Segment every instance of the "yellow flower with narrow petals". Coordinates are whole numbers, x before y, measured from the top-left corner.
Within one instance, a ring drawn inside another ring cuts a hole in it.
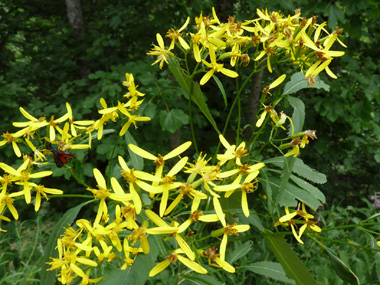
[[[168,256],[168,258],[160,263],[153,267],[149,274],[149,277],[152,277],[156,275],[161,272],[169,266],[171,262],[175,263],[178,260],[192,270],[198,273],[203,274],[207,274],[208,272],[207,270],[197,263],[182,256],[178,253],[182,253],[181,251],[177,250],[176,250]]]
[[[157,32],[156,37],[158,44],[158,45],[159,46],[153,45],[153,49],[149,52],[146,54],[157,56],[158,58],[152,65],[157,64],[155,63],[160,63],[159,68],[162,69],[164,62],[168,63],[168,59],[173,56],[174,56],[172,52],[170,52],[171,48],[167,49],[165,49],[164,41],[163,40],[162,36],[158,33]]]
[[[224,68],[224,64],[218,64],[216,61],[216,57],[213,45],[209,43],[208,47],[211,64],[206,61],[202,59],[202,62],[210,69],[202,78],[199,85],[203,85],[208,82],[208,80],[212,77],[215,72],[220,72],[229,77],[234,78],[238,77],[240,75],[234,71]]]

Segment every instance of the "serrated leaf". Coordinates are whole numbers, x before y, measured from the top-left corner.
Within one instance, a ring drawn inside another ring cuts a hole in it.
[[[272,195],[272,191],[267,173],[265,170],[260,170],[260,173],[264,180],[265,181],[261,181],[261,184],[263,187],[267,196],[268,206],[268,210],[271,215],[273,212],[273,205],[272,200],[273,202]]]
[[[296,159],[293,169],[293,173],[294,172],[300,176],[312,182],[319,184],[323,184],[327,182],[327,180],[326,175],[323,174],[319,172],[304,164],[304,163],[301,159],[297,158]],[[265,163],[269,163],[274,165],[280,168],[283,168],[284,161],[284,157],[282,156],[278,156],[280,157],[276,157],[262,161]]]
[[[292,183],[293,182],[288,182],[288,183],[283,191],[281,196],[278,202],[279,205],[285,207],[296,207],[298,201],[303,202],[315,210],[321,205],[321,202],[308,192]],[[280,180],[276,177],[271,177],[269,182],[274,193],[278,194],[278,190],[280,185]]]
[[[317,240],[317,239],[313,238],[313,240],[319,244],[325,251],[323,252],[327,252],[331,259],[331,262],[333,266],[335,271],[342,280],[352,283],[360,284],[360,282],[358,278],[355,274],[342,260],[337,257],[333,251]]]
[[[131,163],[134,169],[139,170],[143,170],[144,166],[144,159],[133,152],[128,148],[128,152],[131,159]],[[137,145],[137,144],[132,135],[127,131],[124,136],[127,145],[132,144]]]
[[[316,187],[304,180],[294,175],[291,175],[290,178],[294,183],[311,194],[312,195],[317,199],[321,201],[321,203],[326,203],[326,199],[324,194]]]
[[[295,93],[303,89],[308,88],[314,88],[321,89],[321,88],[329,92],[329,85],[325,84],[322,80],[320,80],[319,76],[316,76],[315,80],[315,84],[313,86],[309,86],[304,74],[301,72],[299,72],[292,75],[290,81],[285,84],[283,95],[287,95]]]
[[[299,175],[300,176],[312,182],[319,184],[323,184],[327,182],[327,180],[326,175],[323,174],[319,172],[305,164],[304,163],[301,159],[297,158],[294,166],[293,171]]]
[[[210,275],[196,274],[182,274],[180,275],[183,279],[187,279],[183,282],[180,283],[183,285],[208,285],[221,285],[223,284],[214,277]]]
[[[167,130],[171,133],[173,133],[179,129],[184,125],[188,124],[189,122],[189,117],[183,110],[179,109],[171,109],[169,112],[165,110],[160,111],[159,115],[160,119],[160,123],[163,130]]]
[[[281,201],[285,199],[285,194],[286,196],[285,190],[288,183],[288,181],[293,170],[294,164],[296,159],[293,155],[289,157],[284,157],[284,163],[282,168],[281,179],[278,191],[278,194],[275,200],[275,201],[281,205],[283,205]]]
[[[307,268],[301,261],[286,241],[283,236],[266,235],[265,239],[269,246],[271,250],[275,255],[277,259],[280,263],[286,274],[287,278],[294,280],[298,284],[304,284],[313,285],[318,283],[314,279],[309,272]]]
[[[294,128],[294,133],[298,133],[301,132],[304,124],[305,118],[305,106],[302,100],[299,99],[295,97],[289,96],[288,95],[287,99],[290,104],[293,108],[294,109],[292,117],[292,120]]]
[[[243,244],[239,246],[230,254],[228,259],[227,261],[231,264],[232,264],[237,260],[241,258],[247,254],[252,248],[253,243],[252,241],[248,241]]]
[[[214,75],[212,76],[214,80],[217,84],[219,88],[219,89],[221,92],[225,103],[225,107],[227,107],[227,102],[226,93],[221,81]]]
[[[177,61],[173,59],[169,59],[169,68],[172,73],[176,79],[178,83],[187,94],[194,101],[205,116],[217,132],[218,134],[220,133],[208,107],[205,100],[199,84],[191,80],[189,76],[188,77],[180,67]]]
[[[252,210],[251,209],[251,214],[247,217],[246,217],[243,215],[239,215],[239,220],[241,224],[250,224],[256,227],[258,230],[263,231],[265,230],[264,226],[262,224],[260,219],[256,213]]]
[[[46,270],[50,267],[45,263],[51,261],[50,257],[54,258],[58,258],[58,250],[55,249],[57,244],[57,240],[65,231],[64,227],[68,227],[74,221],[82,207],[94,201],[95,200],[91,200],[80,204],[68,210],[57,223],[54,228],[49,238],[45,251],[44,257],[42,261],[41,268],[41,284],[55,284],[57,270],[49,271]]]
[[[287,277],[285,272],[280,263],[271,262],[267,261],[262,261],[264,262],[258,262],[247,265],[241,266],[240,265],[239,269],[243,269],[268,277],[272,279],[290,284],[296,284],[295,280],[290,279]]]

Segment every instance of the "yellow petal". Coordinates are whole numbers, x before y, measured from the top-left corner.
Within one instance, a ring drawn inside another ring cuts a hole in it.
[[[147,229],[146,230],[145,229],[146,233],[155,235],[156,234],[172,234],[177,232],[178,230],[178,228],[172,227],[166,225],[165,227],[159,227]]]
[[[282,83],[285,79],[286,78],[286,74],[284,74],[282,75],[275,80],[274,82],[269,85],[269,89],[275,88],[276,87]]]
[[[189,258],[190,260],[194,260],[195,259],[195,255],[194,253],[189,246],[181,236],[177,233],[175,236],[175,238],[177,241],[180,247]]]
[[[237,72],[224,68],[223,67],[220,71],[220,72],[229,77],[234,78],[238,77],[240,75]]]
[[[165,161],[169,159],[177,156],[184,152],[190,147],[192,143],[191,141],[187,141],[170,152],[163,157]]]
[[[157,159],[157,157],[144,150],[137,146],[132,144],[130,144],[128,145],[131,151],[138,155],[142,157],[153,161]]]
[[[186,165],[188,158],[189,157],[184,157],[179,161],[177,162],[175,166],[173,166],[173,168],[168,172],[167,176],[175,176],[178,172],[182,170],[182,168]]]
[[[149,274],[149,277],[152,277],[156,275],[165,269],[170,265],[170,261],[168,260],[164,260],[164,261],[158,264],[154,267],[152,269]]]
[[[224,227],[226,226],[226,223],[223,211],[222,210],[220,203],[217,197],[213,197],[213,202],[215,211],[219,219]]]
[[[235,273],[235,268],[231,265],[225,261],[222,260],[218,257],[215,258],[216,263],[220,266],[225,270],[228,272],[233,273]]]
[[[264,121],[267,113],[266,109],[260,116],[259,120],[256,122],[256,127],[260,127]]]
[[[247,199],[247,193],[244,191],[242,191],[242,208],[243,212],[246,217],[249,217],[250,214],[249,211]]]
[[[201,80],[200,83],[200,85],[203,85],[208,82],[208,81],[212,76],[214,74],[214,70],[213,69],[209,70],[206,74],[205,73]]]
[[[225,255],[228,238],[228,236],[225,232],[223,235],[222,241],[220,247],[220,259],[223,261],[225,261]]]
[[[207,270],[197,263],[186,258],[180,255],[177,255],[178,260],[181,262],[189,268],[198,273],[203,274],[207,274],[208,272]]]
[[[149,219],[158,226],[161,227],[168,227],[167,223],[163,220],[154,212],[150,210],[145,210],[145,212]]]
[[[280,223],[284,223],[290,220],[297,215],[297,212],[293,212],[293,213],[288,214],[281,217],[279,220]]]
[[[93,171],[95,178],[99,186],[105,189],[107,189],[106,182],[103,176],[100,171],[96,168],[94,168]]]

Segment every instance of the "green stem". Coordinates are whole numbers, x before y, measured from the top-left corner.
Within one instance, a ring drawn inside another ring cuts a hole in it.
[[[77,183],[86,187],[87,188],[91,188],[90,186],[85,183],[85,182],[80,179],[79,178],[76,174],[72,167],[65,165],[65,168],[70,171],[70,172],[73,177],[77,182]]]
[[[114,144],[111,154],[109,161],[108,178],[107,176],[108,185],[106,186],[110,187],[111,172],[112,168],[112,161],[116,147],[120,138],[120,134],[119,136],[118,134]]]
[[[358,245],[351,243],[338,240],[337,240],[326,238],[319,236],[313,237],[309,235],[307,236],[318,243],[317,239],[319,239],[336,243],[347,245],[351,247],[353,247],[367,250],[380,252],[380,249],[376,249],[369,247]]]
[[[195,136],[193,120],[192,113],[192,107],[191,109],[192,104],[191,104],[193,89],[193,76],[194,75],[190,76],[190,90],[188,106],[189,118],[191,131],[193,144],[195,149],[196,153],[200,153],[199,152]]]

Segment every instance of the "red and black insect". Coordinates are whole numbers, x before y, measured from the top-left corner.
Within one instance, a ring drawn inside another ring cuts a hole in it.
[[[76,155],[69,153],[71,152],[66,152],[59,150],[54,149],[50,149],[51,153],[52,152],[55,163],[59,168],[63,166],[63,165],[67,163],[67,158],[74,158],[75,156]]]

